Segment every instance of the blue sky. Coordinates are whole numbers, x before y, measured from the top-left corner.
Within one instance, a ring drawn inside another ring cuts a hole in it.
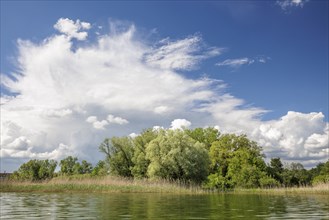
[[[96,160],[100,155],[88,156],[87,144],[98,144],[105,136],[136,134],[146,127],[159,126],[170,127],[170,123],[176,121],[192,127],[201,126],[218,126],[224,132],[246,133],[253,139],[264,145],[265,152],[271,156],[280,156],[289,161],[301,161],[308,167],[328,158],[328,93],[328,1],[287,0],[283,1],[161,1],[157,2],[141,1],[1,1],[1,43],[2,107],[3,139],[2,158],[9,171],[17,159],[40,158],[48,156],[57,159],[63,157],[59,149],[65,149],[87,159]],[[47,57],[47,49],[56,42],[50,40],[57,37],[66,35],[68,42],[58,40],[58,48],[72,42],[67,60],[78,54],[79,49],[91,52],[97,57],[103,55],[103,49],[95,49],[101,38],[107,39],[111,48],[121,47],[125,58],[119,59],[115,53],[109,62],[125,62],[125,69],[107,69],[108,74],[119,70],[121,75],[112,75],[107,77],[109,84],[93,80],[95,87],[121,89],[121,83],[128,78],[121,79],[122,74],[135,81],[140,100],[145,96],[145,109],[138,104],[126,105],[129,92],[116,95],[115,91],[100,95],[98,90],[80,85],[88,100],[103,98],[108,105],[95,101],[76,103],[77,98],[73,96],[64,101],[52,102],[48,105],[48,100],[43,100],[39,93],[43,93],[55,100],[64,95],[55,88],[50,91],[46,85],[68,85],[73,77],[78,82],[89,79],[91,73],[82,74],[79,68],[104,70],[86,58],[72,70],[69,64],[59,62],[63,69],[57,70],[54,66],[59,58]],[[69,25],[69,23],[78,26],[77,33],[65,32],[62,25],[54,28],[55,24]],[[68,131],[69,136],[62,134],[59,127],[68,120],[74,125]],[[178,80],[183,88],[170,96],[165,95]],[[133,58],[125,56],[133,52],[141,54],[139,58],[145,60],[137,65]],[[145,89],[144,82],[159,83],[159,90]],[[88,131],[93,134],[83,141],[76,141],[77,137]],[[147,108],[154,108],[154,115],[144,118]],[[12,83],[7,83],[17,71],[21,76]],[[133,35],[124,46],[119,43],[129,34]],[[88,36],[79,38],[71,35],[84,31]],[[159,82],[150,80],[155,72],[159,72]],[[137,67],[150,74],[133,74]],[[45,119],[45,115],[60,117],[57,121]],[[176,99],[178,95],[190,97],[191,101]],[[32,129],[27,126],[32,120],[39,120]],[[293,131],[288,126],[304,127],[299,131]],[[17,106],[29,106],[30,110],[17,109]],[[37,55],[43,51],[45,55],[44,60]],[[90,27],[84,28],[81,22],[89,23]],[[57,135],[61,140],[52,137],[51,131]],[[46,129],[41,123],[50,123]],[[147,98],[151,90],[155,95]],[[44,79],[48,70],[50,78]],[[47,106],[40,110],[39,105]]]

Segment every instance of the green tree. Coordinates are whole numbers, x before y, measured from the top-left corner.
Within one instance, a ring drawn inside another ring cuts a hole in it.
[[[13,177],[19,180],[38,181],[43,180],[50,179],[53,177],[57,164],[57,162],[53,160],[41,160],[33,159],[21,165],[19,169],[15,173]]]
[[[81,165],[81,174],[87,174],[91,173],[93,169],[92,164],[87,162],[86,160],[82,160]]]
[[[144,131],[141,134],[134,138],[133,142],[134,148],[134,153],[132,159],[132,161],[134,165],[131,171],[132,171],[133,176],[139,178],[143,178],[147,177],[147,169],[150,163],[150,160],[146,158],[146,148],[149,143],[157,137],[157,131],[152,129],[148,129]]]
[[[106,158],[109,163],[110,167],[110,171],[112,174],[127,177],[133,176],[131,170],[133,167],[132,157],[134,148],[133,147],[133,142],[131,138],[129,137],[112,137],[114,138],[104,140],[99,147],[100,151],[106,154]]]
[[[101,159],[93,169],[91,174],[93,175],[91,176],[103,176],[107,175],[108,171],[108,169],[107,169],[105,161],[102,160]]]
[[[181,180],[187,182],[191,182],[200,183],[205,180],[208,174],[209,158],[207,151],[203,143],[198,142],[181,130],[160,130],[158,136],[147,145],[146,152],[146,157],[150,162],[147,172],[148,176],[152,178],[161,178],[171,180]]]
[[[190,130],[186,129],[185,132],[191,137],[195,140],[199,142],[204,144],[207,150],[209,150],[213,142],[214,142],[219,139],[220,133],[217,129],[216,129],[212,127],[207,127],[209,128],[196,128],[192,130]]]
[[[321,163],[316,166],[316,168],[312,169],[313,172],[311,172],[312,180],[312,184],[316,185],[319,184],[325,184],[329,183],[329,160],[325,163]]]
[[[263,159],[262,148],[255,142],[250,140],[244,135],[225,134],[220,136],[218,141],[213,142],[209,152],[211,163],[211,170],[212,174],[208,177],[208,187],[213,187],[223,189],[234,187],[248,187],[246,188],[264,186],[268,183],[276,183],[276,181],[270,177],[266,175],[266,165]]]
[[[38,173],[39,179],[43,180],[45,179],[49,179],[53,178],[55,170],[57,166],[57,161],[53,160],[48,160],[48,159],[46,160],[41,160],[40,163],[41,165]]]
[[[61,169],[60,168],[60,173],[66,175],[72,175],[78,173],[79,173],[79,165],[77,165],[77,161],[78,161],[77,157],[68,156],[60,161],[60,165]]]
[[[289,186],[289,187],[294,186],[305,186],[310,184],[311,180],[311,178],[310,173],[308,173],[301,163],[295,163],[293,162],[286,167],[283,172],[283,183],[286,187]]]
[[[280,158],[278,157],[276,158],[271,158],[270,164],[268,165],[267,170],[268,175],[272,177],[280,183],[282,184],[283,183],[283,179],[282,175],[284,170],[283,165]]]

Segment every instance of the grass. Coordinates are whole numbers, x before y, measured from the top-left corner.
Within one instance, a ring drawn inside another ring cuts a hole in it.
[[[0,181],[0,192],[90,192],[113,193],[164,193],[195,194],[205,192],[198,186],[187,185],[177,182],[171,182],[163,180],[136,180],[127,178],[113,177],[110,176],[93,178],[80,176],[81,177],[56,177],[49,181],[37,182]]]
[[[233,190],[233,193],[246,193],[265,194],[275,194],[279,195],[286,194],[314,194],[329,195],[329,183],[325,183],[327,184],[319,184],[314,186],[296,187],[288,187],[268,188],[260,188],[248,189],[238,188]]]
[[[49,181],[37,182],[23,182],[4,180],[0,182],[0,192],[89,192],[112,193],[165,193],[188,194],[217,193],[224,193],[220,191],[205,190],[200,187],[202,186],[192,185],[188,185],[178,182],[172,182],[164,180],[151,180],[145,179],[139,180],[128,178],[124,178],[108,176],[104,177],[93,177],[78,175],[80,176],[60,177],[54,178]],[[262,188],[248,189],[238,188],[227,192],[227,193],[248,194],[275,194],[279,195],[292,194],[316,194],[329,195],[329,183],[326,184],[322,184],[311,187],[301,187],[279,188],[267,188],[269,189]]]

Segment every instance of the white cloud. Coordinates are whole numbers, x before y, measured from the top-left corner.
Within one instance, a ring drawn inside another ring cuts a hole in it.
[[[326,151],[329,147],[328,136],[329,136],[328,127],[328,123],[325,122],[323,113],[302,113],[290,111],[284,116],[277,120],[262,122],[258,128],[254,129],[251,134],[260,144],[264,146],[265,151],[269,152],[279,152],[283,158],[290,159],[294,158],[299,159],[313,158],[324,159],[327,157]]]
[[[120,117],[116,117],[110,114],[108,114],[106,121],[105,119],[100,121],[97,118],[97,116],[89,116],[85,121],[91,124],[92,124],[95,129],[99,129],[103,130],[110,124],[116,124],[121,125],[128,124],[129,122],[129,121]]]
[[[104,120],[100,121],[97,121],[93,122],[93,127],[96,129],[103,129],[101,130],[105,129],[105,125],[106,126],[109,124],[108,121]]]
[[[86,122],[91,123],[93,123],[97,121],[97,117],[95,116],[89,116],[86,120]]]
[[[239,67],[239,66],[252,63],[253,61],[248,58],[240,58],[238,59],[228,59],[221,62],[216,63],[217,66],[224,66]]]
[[[70,109],[45,109],[43,113],[45,116],[50,117],[55,117],[55,118],[68,116],[72,114],[74,112]]]
[[[268,59],[270,59],[269,57],[259,56],[260,57],[251,58],[243,57],[245,58],[231,59],[227,59],[221,62],[216,63],[215,65],[218,66],[228,66],[234,68],[238,68],[242,66],[243,65],[249,65],[257,62],[262,63],[266,63]]]
[[[72,38],[85,39],[86,34],[78,35],[91,27],[87,24],[79,21],[74,22],[68,19],[62,19],[55,26],[62,34],[51,36],[40,43],[18,40],[17,73],[11,73],[11,78],[2,73],[1,83],[18,95],[1,97],[1,160],[15,159],[17,167],[20,163],[19,159],[40,158],[60,159],[65,156],[72,155],[95,162],[104,157],[98,152],[97,147],[105,137],[127,135],[157,125],[154,129],[159,129],[175,118],[171,124],[172,128],[190,127],[192,123],[196,126],[211,126],[218,125],[222,132],[231,132],[246,133],[263,146],[269,157],[283,154],[287,160],[302,158],[306,161],[323,160],[327,139],[328,129],[322,113],[312,113],[306,114],[291,112],[278,120],[262,121],[259,116],[268,112],[261,108],[246,106],[246,102],[225,92],[225,82],[208,78],[188,79],[176,71],[195,69],[202,60],[220,53],[220,49],[205,46],[200,36],[189,37],[176,41],[165,40],[155,43],[153,47],[135,37],[136,28],[132,26],[126,27],[124,31],[116,30],[113,24],[111,34],[101,35],[93,42],[86,42],[83,47],[76,45]]]
[[[168,112],[169,110],[170,112],[170,108],[167,106],[158,106],[154,108],[154,112],[158,114],[163,114]]]
[[[146,55],[145,59],[147,63],[155,67],[159,67],[163,69],[184,70],[188,69],[189,70],[194,68],[201,61],[210,57],[219,55],[223,49],[212,47],[214,48],[203,48],[200,42],[202,41],[201,37],[197,36],[193,36],[180,40],[174,41],[170,41],[168,38],[160,41],[160,46],[154,48]]]
[[[110,123],[122,125],[130,123],[128,122],[129,121],[120,117],[116,117],[110,114],[109,116],[108,114],[107,121]]]
[[[132,134],[127,135],[132,138],[135,138],[139,135],[135,133],[130,133]]]
[[[191,122],[185,119],[176,119],[172,121],[171,124],[171,129],[178,129],[189,128],[191,126]]]
[[[84,22],[80,22],[80,20],[76,20],[74,23],[74,21],[67,18],[60,18],[54,26],[54,28],[58,30],[61,33],[65,34],[70,38],[75,38],[78,40],[84,40],[87,38],[88,34],[87,32],[80,30],[89,30],[91,27],[90,23]]]
[[[298,7],[302,8],[307,1],[308,3],[308,0],[278,0],[280,1],[276,1],[276,4],[280,6],[283,10],[286,10],[293,7]]]

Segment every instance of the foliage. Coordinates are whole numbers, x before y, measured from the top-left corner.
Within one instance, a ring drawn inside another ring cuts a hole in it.
[[[156,138],[149,143],[146,149],[146,158],[150,160],[150,163],[148,167],[147,173],[150,178],[161,178],[171,180],[175,180],[190,181],[200,183],[205,180],[208,174],[209,158],[207,151],[203,143],[198,142],[189,136],[184,131],[176,129],[178,130],[161,130]]]
[[[284,170],[282,175],[283,181],[283,183],[285,187],[300,186],[305,186],[310,184],[311,180],[311,178],[309,174],[306,169],[304,169],[303,165],[299,163],[291,163],[291,164],[287,166]]]
[[[92,164],[87,162],[86,160],[82,160],[81,165],[81,170],[79,171],[82,171],[78,174],[87,174],[91,173],[93,169]]]
[[[248,139],[246,135],[222,134],[215,128],[197,128],[191,129],[147,129],[135,138],[128,137],[118,137],[106,138],[100,145],[98,149],[106,155],[105,160],[99,161],[95,167],[85,160],[79,162],[77,157],[69,156],[60,161],[60,173],[63,178],[87,177],[104,176],[108,174],[138,179],[161,179],[187,185],[196,184],[205,188],[224,190],[235,188],[270,188],[282,186],[287,187],[296,187],[329,184],[329,160],[325,163],[320,163],[314,168],[307,170],[299,163],[291,163],[284,166],[280,158],[271,158],[269,164],[265,164],[262,149],[256,142]],[[9,177],[13,180],[19,180],[36,181],[54,178],[57,162],[53,160],[31,160],[24,164]]]
[[[77,157],[68,156],[60,161],[60,173],[66,175],[72,175],[78,173],[79,173],[80,166],[77,161],[78,161]]]
[[[313,185],[324,184],[328,184],[329,182],[329,160],[325,163],[320,163],[314,168],[310,170],[313,178],[312,179],[312,183]],[[313,171],[316,170],[316,172]]]
[[[186,134],[193,138],[195,140],[199,142],[204,144],[207,150],[209,150],[213,142],[217,141],[220,135],[220,133],[217,129],[210,127],[206,128],[196,128],[192,130],[185,130]]]
[[[207,186],[222,189],[233,187],[242,187],[247,188],[265,186],[276,181],[267,176],[265,170],[266,166],[263,159],[264,155],[261,153],[262,149],[258,146],[256,142],[250,140],[244,135],[224,134],[226,135],[221,135],[217,141],[213,142],[209,152],[211,163],[211,170],[213,174],[209,176]]]
[[[146,158],[146,148],[149,143],[150,142],[157,137],[157,131],[152,129],[147,129],[138,136],[134,138],[133,142],[134,146],[134,154],[132,158],[132,163],[133,161],[134,165],[131,171],[132,171],[133,176],[137,178],[143,178],[147,177],[147,170],[150,163],[150,160]]]
[[[114,137],[110,139],[105,139],[101,145],[99,146],[100,151],[105,153],[110,166],[110,171],[112,174],[127,177],[133,176],[131,170],[133,166],[132,158],[133,156],[133,142],[131,138],[129,137]]]
[[[283,165],[280,158],[271,158],[270,164],[268,165],[267,170],[268,175],[275,179],[275,180],[281,184],[283,183],[283,176],[282,178],[283,172],[284,170]]]
[[[56,168],[57,164],[57,162],[53,160],[41,160],[33,159],[23,164],[19,167],[18,171],[15,171],[11,178],[14,179],[19,180],[38,181],[43,180],[50,179],[54,176],[54,172]]]
[[[92,176],[103,176],[107,175],[107,173],[108,169],[107,169],[105,161],[102,160],[101,159],[93,169],[91,173]]]

